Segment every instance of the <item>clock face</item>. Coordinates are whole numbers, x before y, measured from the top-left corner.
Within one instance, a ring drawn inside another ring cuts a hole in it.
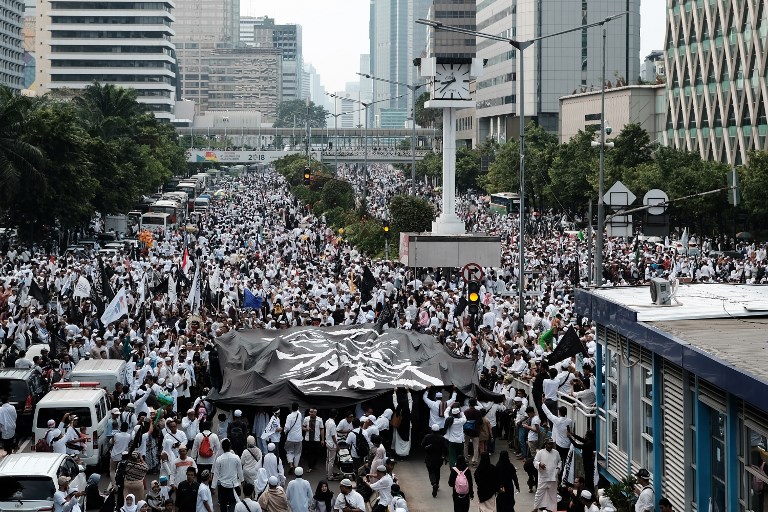
[[[469,86],[470,80],[470,65],[467,63],[457,64],[437,63],[432,98],[435,99],[441,99],[470,100]]]

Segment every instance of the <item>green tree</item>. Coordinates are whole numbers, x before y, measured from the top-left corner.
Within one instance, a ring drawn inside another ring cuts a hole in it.
[[[741,193],[744,208],[754,216],[753,223],[763,226],[768,218],[768,203],[765,196],[765,187],[768,182],[768,151],[758,152],[754,151],[749,153],[749,164],[740,168]]]
[[[305,100],[289,100],[281,102],[278,107],[277,118],[274,124],[274,128],[285,128],[292,127],[303,128],[308,120],[311,128],[322,128],[326,127],[326,118],[329,114],[325,108],[310,101],[308,106]]]
[[[591,147],[594,129],[580,131],[565,144],[559,145],[549,171],[549,191],[554,203],[572,213],[585,210],[588,197],[596,197],[591,188],[588,176],[598,165],[597,151]]]
[[[455,179],[456,187],[459,192],[466,192],[468,188],[472,188],[477,187],[477,182],[480,172],[480,161],[481,155],[479,150],[463,147],[459,147],[456,151],[456,175]]]
[[[530,201],[530,205],[535,209],[542,209],[545,202],[545,195],[549,190],[550,177],[548,172],[554,161],[559,146],[557,136],[548,132],[533,122],[529,122],[525,129],[525,159],[526,195]]]
[[[612,166],[620,168],[631,168],[651,161],[654,146],[651,142],[649,134],[637,123],[632,123],[625,126],[614,140],[614,148],[607,152],[607,158]]]
[[[495,159],[488,167],[488,173],[479,179],[479,183],[487,192],[491,193],[515,191],[519,189],[519,143],[515,140],[510,140],[499,147],[495,154]]]
[[[39,176],[39,170],[44,162],[44,156],[38,147],[26,141],[23,137],[27,130],[27,114],[33,101],[28,98],[16,95],[8,88],[3,86],[0,90],[0,194],[6,206],[18,191],[23,176],[34,177]]]
[[[434,177],[438,177],[442,175],[442,155],[431,152],[428,152],[421,160],[416,162],[416,169],[417,179],[425,176]]]
[[[427,200],[411,196],[394,196],[390,201],[389,208],[392,230],[397,233],[402,232],[422,232],[431,230],[431,224],[435,217],[435,213],[433,207]]]
[[[355,206],[355,201],[354,190],[351,184],[341,180],[333,179],[326,182],[321,191],[321,199],[326,209],[331,209],[339,207],[345,210],[352,210]]]
[[[11,211],[11,219],[14,224],[22,227],[22,232],[31,239],[38,238],[42,226],[53,227],[57,222],[61,228],[73,228],[88,222],[94,212],[93,200],[99,185],[93,175],[94,167],[91,157],[95,141],[81,125],[80,111],[71,103],[54,100],[44,97],[35,101],[34,107],[30,109],[24,141],[39,148],[47,157],[38,175],[27,174],[22,179],[22,186],[16,196],[14,206]]]
[[[416,111],[415,116],[417,125],[425,128],[442,127],[442,109],[438,108],[425,108],[424,103],[429,100],[429,92],[424,92],[416,99]]]
[[[134,119],[147,111],[145,107],[137,101],[138,91],[134,89],[128,89],[111,84],[102,84],[95,82],[74,98],[75,103],[82,109],[89,131],[106,139],[110,139],[130,133]]]

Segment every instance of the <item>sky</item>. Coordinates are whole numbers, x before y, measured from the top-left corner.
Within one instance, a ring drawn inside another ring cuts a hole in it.
[[[368,29],[370,0],[241,0],[241,14],[249,16],[271,16],[278,23],[296,23],[302,25],[304,61],[314,65],[321,78],[321,82],[328,92],[342,91],[346,83],[359,79],[355,73],[359,71],[359,55],[369,52]],[[666,0],[641,0],[641,56],[646,56],[653,50],[659,50],[663,47],[665,27],[665,10]]]

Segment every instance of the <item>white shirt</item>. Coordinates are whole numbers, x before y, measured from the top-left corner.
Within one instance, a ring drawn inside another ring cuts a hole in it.
[[[15,407],[9,403],[4,403],[0,408],[0,429],[2,432],[2,439],[10,439],[14,437],[16,429],[17,413]]]
[[[302,415],[298,410],[289,414],[286,419],[285,423],[286,441],[291,442],[302,442]]]
[[[370,485],[371,490],[379,492],[379,504],[386,506],[392,501],[391,487],[393,483],[393,479],[390,475],[385,473],[385,475],[380,479]]]
[[[321,434],[322,429],[323,431],[323,423],[322,418],[315,416],[314,432],[308,430],[302,434],[305,441],[322,441]],[[304,418],[302,425],[303,427],[310,428],[311,417],[308,416]]]
[[[246,498],[236,504],[234,511],[237,512],[262,512],[261,506],[255,501],[249,498]]]
[[[349,494],[345,495],[343,493],[339,493],[334,502],[333,507],[333,511],[341,511],[348,505],[352,508],[356,508],[362,510],[366,510],[366,505],[364,500],[360,494],[353,490]]]
[[[635,512],[651,512],[655,510],[655,494],[651,486],[646,486],[641,492],[636,503],[634,508]]]
[[[243,480],[242,464],[240,458],[230,451],[223,453],[217,457],[213,467],[213,473],[218,485],[228,488],[234,488],[240,485]]]
[[[534,467],[538,469],[538,480],[540,483],[547,482],[553,482],[557,481],[557,474],[561,461],[559,453],[554,449],[550,450],[544,449],[537,450],[537,452],[533,462]],[[546,467],[544,468],[540,467],[543,463]]]
[[[464,439],[463,424],[467,422],[466,416],[462,415],[454,418],[453,422],[450,426],[446,431],[445,438],[448,442],[457,443],[463,443]]]
[[[572,420],[566,417],[556,416],[548,409],[546,405],[542,403],[542,409],[545,413],[547,417],[552,423],[553,427],[552,434],[553,439],[556,445],[561,448],[569,448],[571,443],[567,435],[568,433],[568,428],[573,426]]]
[[[329,418],[325,423],[325,443],[327,448],[336,448],[336,443],[338,439],[336,438],[337,434],[337,427],[334,418]]]
[[[539,435],[538,431],[532,430],[528,430],[527,439],[528,442],[534,442],[538,441]],[[540,418],[538,416],[534,416],[531,420],[529,426],[533,428],[537,426],[540,426],[541,422]]]
[[[196,460],[200,464],[206,465],[209,464],[213,464],[216,458],[216,454],[220,451],[221,444],[218,435],[209,430],[205,430],[195,436],[192,450],[190,456]],[[199,454],[199,450],[203,440],[206,435],[208,436],[209,442],[213,455],[210,457],[204,457]]]
[[[211,492],[209,487],[207,484],[201,483],[198,490],[196,506],[196,512],[208,512],[208,510],[203,503],[207,502],[212,512],[214,509]]]

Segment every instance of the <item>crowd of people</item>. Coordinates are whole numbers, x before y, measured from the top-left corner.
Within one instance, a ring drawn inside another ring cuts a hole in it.
[[[429,480],[435,497],[444,479],[439,470],[447,462],[455,509],[465,511],[476,494],[483,510],[514,510],[514,491],[521,488],[510,454],[495,443],[502,440],[523,463],[529,491],[535,492],[537,508],[555,509],[562,480],[562,467],[572,445],[580,448],[581,464],[561,496],[569,510],[611,510],[594,487],[594,431],[575,433],[558,403],[563,394],[592,408],[595,404],[594,326],[574,312],[574,290],[588,280],[588,244],[577,235],[564,233],[561,214],[545,213],[529,224],[525,270],[533,272],[523,315],[511,293],[517,283],[516,216],[492,214],[484,202],[465,197],[458,199],[458,212],[470,229],[502,237],[501,267],[488,269],[481,286],[482,312],[475,323],[469,321],[461,276],[441,269],[416,269],[361,254],[289,193],[285,179],[272,171],[221,180],[216,187],[228,190],[191,229],[168,232],[145,250],[127,245],[124,251],[99,258],[97,252],[50,254],[39,247],[3,241],[0,256],[0,332],[6,367],[38,368],[49,384],[68,380],[75,365],[82,359],[121,359],[127,362],[123,382],[110,392],[109,487],[125,512],[188,510],[213,512],[214,495],[223,512],[365,510],[365,502],[374,497],[373,512],[408,510],[394,472],[396,458],[408,458],[415,440],[425,452]],[[385,328],[399,328],[431,334],[456,353],[475,360],[481,384],[496,398],[481,402],[448,389],[397,390],[388,403],[360,404],[348,411],[290,408],[219,410],[207,395],[221,386],[222,374],[214,339],[231,330],[364,324],[374,322]],[[744,257],[707,256],[718,244],[702,239],[700,257],[681,254],[675,246],[610,239],[606,243],[604,276],[610,285],[640,284],[655,276],[687,276],[699,281],[766,282],[766,246],[743,243],[730,248]],[[372,215],[386,219],[389,198],[408,189],[407,181],[390,167],[375,164],[370,167],[367,204]],[[45,439],[54,452],[78,455],[76,420],[51,423]],[[588,353],[550,362],[548,356],[568,329],[574,329]],[[5,399],[0,411],[0,426],[6,453],[14,450],[15,420]],[[110,300],[123,292],[129,313],[115,321],[101,322]],[[57,511],[78,498],[61,479]],[[361,172],[343,165],[338,174],[362,190]],[[314,470],[325,471],[325,479],[313,490],[303,475]],[[104,499],[97,476],[88,482],[93,505]],[[440,208],[439,192],[421,185],[418,192]],[[354,471],[344,472],[338,458],[343,449],[350,453]],[[30,360],[25,351],[38,342],[49,348]],[[340,494],[334,497],[328,484],[340,480]],[[487,455],[500,452],[495,468]],[[517,383],[531,382],[530,395]],[[246,289],[255,300],[246,302]]]

